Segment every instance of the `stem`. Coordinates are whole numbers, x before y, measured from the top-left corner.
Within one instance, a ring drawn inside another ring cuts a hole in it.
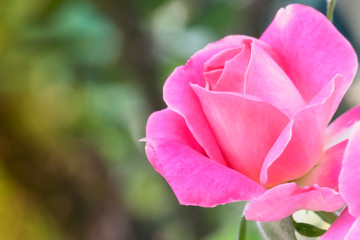
[[[242,217],[239,224],[239,229],[236,237],[235,240],[245,240],[246,238],[246,224],[247,220],[246,222],[245,216],[242,216]]]
[[[328,3],[327,8],[327,17],[332,23],[333,19],[333,14],[336,1],[337,0],[327,0]]]

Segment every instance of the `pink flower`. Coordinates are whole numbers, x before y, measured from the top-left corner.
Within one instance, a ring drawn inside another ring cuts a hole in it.
[[[349,213],[348,208],[346,208],[335,222],[331,225],[329,229],[320,239],[323,240],[358,240],[360,235],[360,218],[357,218],[353,216]]]
[[[284,218],[301,209],[331,211],[339,209],[344,205],[344,201],[338,192],[338,178],[343,154],[347,144],[347,128],[350,123],[346,119],[358,118],[360,114],[358,108],[327,127],[342,98],[349,87],[357,70],[357,57],[350,44],[323,15],[310,7],[299,5],[291,5],[284,9],[280,9],[272,23],[259,39],[240,35],[227,37],[209,45],[192,56],[186,65],[176,68],[166,82],[164,88],[164,99],[168,108],[152,114],[148,120],[146,134],[146,153],[152,165],[168,182],[181,204],[209,207],[236,201],[251,201],[245,212],[247,219],[262,221],[272,221]]]
[[[353,123],[360,119],[360,107],[358,107],[348,113],[346,118],[342,117],[343,119],[341,124],[339,124],[339,130],[349,136],[349,139],[346,147],[342,164],[342,167],[339,179],[339,186],[340,192],[347,204],[347,208],[342,212],[340,216],[321,239],[324,240],[332,240],[336,239],[347,240],[358,240],[360,235],[360,163],[359,165],[360,157],[360,123]]]

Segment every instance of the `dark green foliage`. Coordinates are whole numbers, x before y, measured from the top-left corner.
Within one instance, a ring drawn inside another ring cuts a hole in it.
[[[297,232],[302,235],[308,237],[318,237],[323,235],[326,231],[327,230],[321,229],[313,225],[305,223],[300,223],[294,222],[294,226]]]

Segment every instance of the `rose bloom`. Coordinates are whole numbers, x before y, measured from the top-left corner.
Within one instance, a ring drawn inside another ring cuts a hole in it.
[[[355,120],[360,118],[360,107],[352,111],[346,118],[342,117],[342,123],[338,125],[340,127],[350,125],[354,126],[348,129],[348,135],[350,131],[350,136],[343,156],[341,173],[339,179],[339,186],[340,192],[348,205],[337,220],[333,224],[325,235],[320,239],[325,240],[332,240],[336,239],[347,240],[358,240],[360,235],[360,166],[359,162],[360,158],[360,123],[353,124]]]
[[[357,57],[351,45],[321,13],[309,7],[301,5],[290,5],[284,9],[279,10],[274,20],[259,39],[241,35],[228,36],[219,41],[210,44],[193,55],[186,64],[175,69],[165,83],[163,95],[168,108],[154,113],[149,118],[146,130],[146,153],[149,160],[156,170],[166,179],[181,204],[209,207],[236,201],[250,201],[245,211],[246,218],[250,220],[265,221],[274,221],[284,218],[301,209],[316,211],[334,211],[342,207],[345,203],[338,191],[338,180],[344,154],[353,125],[360,116],[360,107],[345,114],[328,127],[330,121],[345,93],[351,84],[357,69]]]

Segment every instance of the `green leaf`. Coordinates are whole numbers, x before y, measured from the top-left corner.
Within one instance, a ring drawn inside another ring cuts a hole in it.
[[[296,240],[295,232],[295,228],[294,228],[292,216],[291,216],[284,219],[278,221],[268,222],[257,222],[258,226],[260,229],[265,239],[274,240]]]
[[[246,220],[244,215],[243,215],[240,221],[238,233],[235,240],[246,240],[246,226],[247,220]]]
[[[299,223],[294,221],[293,223],[295,228],[298,233],[304,236],[309,237],[318,237],[323,235],[326,231],[327,230],[321,229],[313,225],[305,223]]]
[[[336,220],[338,216],[335,213],[322,211],[317,211],[319,212],[313,212],[316,214],[324,221],[330,224],[331,224]]]

